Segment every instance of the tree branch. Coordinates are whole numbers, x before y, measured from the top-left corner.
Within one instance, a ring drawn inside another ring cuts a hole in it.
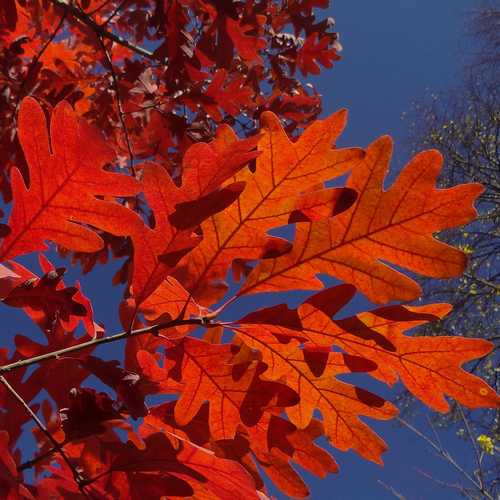
[[[433,441],[415,427],[401,417],[395,417],[399,422],[418,436],[426,442],[445,460],[452,466],[478,490],[483,496],[489,500],[494,500],[493,496],[488,491],[460,466],[450,454],[449,452]]]
[[[72,472],[74,479],[78,486],[82,495],[86,498],[90,498],[88,494],[85,490],[85,478],[79,473],[66,454],[63,449],[63,447],[52,435],[48,429],[39,418],[20,394],[12,386],[3,375],[0,375],[0,382],[25,410],[33,420],[41,431],[52,444],[54,449],[59,453]]]
[[[130,171],[135,178],[136,174],[134,166],[134,155],[133,153],[129,133],[124,118],[123,102],[119,85],[118,77],[114,69],[111,57],[99,33],[96,30],[95,34],[99,44],[103,52],[106,63],[110,72],[116,96],[116,100],[119,119],[123,129],[129,157]]]
[[[71,0],[49,0],[53,5],[61,8],[68,12],[81,22],[103,37],[113,41],[116,43],[125,47],[139,55],[156,61],[161,60],[153,54],[154,53],[147,50],[130,42],[124,38],[110,31],[108,31],[98,24],[84,12],[78,8],[78,7],[71,3]]]
[[[166,322],[153,325],[139,329],[130,331],[124,331],[108,337],[95,338],[86,342],[40,355],[25,359],[6,365],[0,367],[0,376],[5,373],[37,363],[52,359],[56,359],[69,353],[125,339],[150,333],[155,334],[160,330],[185,325],[212,326],[217,326],[217,323],[207,324],[206,318],[195,318],[191,319],[177,319]]]

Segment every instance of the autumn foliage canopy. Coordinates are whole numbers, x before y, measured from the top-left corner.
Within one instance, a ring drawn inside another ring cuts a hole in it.
[[[31,335],[5,339],[0,354],[0,496],[9,500],[43,498],[143,499],[147,498],[264,499],[270,481],[287,496],[303,498],[309,493],[296,465],[322,478],[338,470],[336,460],[315,441],[323,435],[334,449],[356,451],[362,458],[381,464],[386,445],[363,418],[389,420],[398,413],[393,404],[353,383],[363,374],[391,386],[399,379],[414,396],[439,413],[448,411],[447,396],[470,408],[499,406],[499,397],[483,381],[461,369],[463,364],[488,354],[493,347],[485,340],[413,336],[408,330],[451,313],[449,304],[410,305],[422,295],[417,276],[445,278],[461,275],[467,263],[464,253],[435,239],[434,233],[472,221],[481,185],[467,184],[444,190],[435,187],[443,159],[437,151],[424,151],[410,160],[390,186],[385,185],[392,152],[392,139],[383,136],[365,149],[335,147],[348,118],[345,110],[320,120],[321,97],[303,78],[332,66],[340,50],[332,19],[315,19],[325,0],[230,2],[211,0],[3,0],[0,6],[0,163],[5,217],[1,230],[0,296],[5,307],[21,308],[39,329]],[[92,291],[64,282],[64,262],[90,274],[114,260],[120,263],[112,282],[100,286],[122,285],[123,299],[117,312],[124,331],[110,332],[92,312]],[[270,295],[255,295],[262,306],[242,316],[229,317],[239,299],[264,292],[283,293],[296,290],[310,291],[299,306],[265,304]],[[358,291],[378,307],[350,316],[342,312]],[[21,444],[28,422],[37,444],[34,450]],[[113,342],[116,360],[102,354],[99,346]]]

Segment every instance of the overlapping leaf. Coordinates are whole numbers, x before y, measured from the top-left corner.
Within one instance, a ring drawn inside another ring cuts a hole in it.
[[[377,367],[372,361],[356,356],[331,352],[322,348],[298,349],[298,342],[291,337],[284,343],[267,331],[263,325],[248,325],[244,324],[234,330],[240,340],[250,347],[259,350],[267,367],[266,376],[273,380],[283,380],[300,395],[300,402],[296,405],[285,409],[292,423],[301,428],[307,427],[311,421],[315,409],[321,410],[326,435],[334,446],[342,450],[355,449],[361,456],[382,464],[380,456],[386,449],[385,443],[363,422],[359,419],[361,415],[383,420],[392,418],[397,412],[395,407],[374,394],[336,379],[341,374],[371,371]]]
[[[228,269],[235,258],[247,260],[277,255],[289,249],[287,241],[267,235],[268,230],[297,221],[312,220],[316,217],[338,213],[348,208],[355,198],[354,191],[339,188],[321,189],[323,182],[352,168],[363,154],[359,149],[332,149],[332,146],[345,125],[346,113],[341,111],[322,121],[317,121],[294,143],[288,138],[274,113],[264,113],[262,117],[263,128],[258,147],[261,154],[257,159],[255,174],[246,168],[233,177],[232,182],[244,182],[246,187],[236,202],[221,213],[214,215],[202,224],[203,242],[181,262],[178,277],[190,292],[204,303],[213,303],[225,292],[224,279]],[[214,142],[214,148],[221,148],[236,139],[226,130]]]
[[[263,412],[269,405],[281,407],[297,403],[297,397],[294,391],[280,384],[263,381],[259,376],[263,367],[257,363],[245,364],[234,364],[233,360],[235,352],[231,345],[211,344],[191,338],[186,338],[167,351],[165,367],[160,371],[153,356],[145,352],[138,358],[142,368],[150,377],[152,381],[161,381],[171,378],[179,384],[176,392],[182,392],[175,406],[175,419],[179,425],[185,425],[191,421],[205,401],[209,402],[209,418],[210,432],[214,439],[232,439],[239,425],[254,425],[262,418]]]
[[[189,496],[189,487],[193,496],[210,499],[238,499],[245,500],[258,498],[252,478],[239,464],[216,456],[208,450],[195,446],[187,441],[165,435],[165,432],[146,436],[144,449],[138,449],[130,442],[126,444],[116,443],[113,447],[118,453],[111,465],[111,470],[127,472],[132,498],[138,498],[138,494],[151,498],[156,498],[164,495],[181,496]],[[152,478],[150,472],[159,472]],[[189,485],[187,490],[181,483]]]
[[[324,378],[327,373],[331,357],[340,355],[330,351],[331,347],[340,347],[350,359],[362,360],[371,365],[370,375],[390,385],[400,378],[410,391],[429,406],[445,413],[449,408],[444,396],[450,396],[470,408],[493,407],[500,405],[500,399],[493,389],[476,376],[467,373],[461,367],[464,363],[484,356],[492,350],[492,344],[484,340],[449,337],[411,337],[404,335],[405,331],[426,322],[438,319],[448,313],[450,308],[449,304],[436,304],[418,307],[402,306],[389,306],[340,320],[332,320],[331,316],[343,307],[354,294],[354,287],[347,284],[320,292],[295,310],[290,310],[284,305],[263,309],[250,314],[241,320],[235,331],[244,343],[262,352],[263,359],[269,367],[267,375],[273,379],[285,376],[288,385],[291,369],[296,371],[291,378],[293,387],[300,382],[304,392],[296,415],[293,408],[286,409],[292,421],[300,426],[301,420],[306,422],[311,409],[301,404],[325,388]],[[371,439],[363,440],[365,448]],[[340,401],[333,401],[333,406],[340,405]],[[305,382],[299,378],[299,374],[304,376]],[[301,350],[300,343],[305,343],[305,347]],[[319,365],[318,374],[313,370]]]
[[[260,263],[252,272],[239,293],[243,294],[294,289],[322,289],[322,285],[315,275],[325,273],[353,284],[373,302],[384,303],[393,300],[413,300],[421,294],[420,288],[413,280],[390,267],[385,262],[427,276],[442,278],[456,276],[463,272],[466,261],[464,253],[434,239],[432,233],[469,222],[476,214],[472,204],[483,188],[476,184],[467,184],[448,189],[437,189],[434,184],[441,168],[442,158],[437,151],[422,152],[411,160],[388,190],[384,192],[383,185],[392,151],[392,140],[385,136],[368,147],[366,156],[353,171],[347,186],[358,191],[358,200],[349,210],[332,218],[298,225],[292,250],[287,254]]]
[[[221,188],[222,183],[250,160],[256,156],[254,138],[242,141],[238,141],[217,150],[212,145],[201,143],[193,145],[186,154],[183,164],[182,186],[179,188],[161,165],[150,163],[143,165],[143,187],[146,198],[154,216],[155,224],[154,228],[139,224],[131,235],[134,248],[134,262],[132,284],[132,290],[137,304],[141,303],[159,286],[182,256],[191,251],[201,239],[193,233],[193,229],[205,218],[233,203],[245,185],[241,183],[234,183]]]

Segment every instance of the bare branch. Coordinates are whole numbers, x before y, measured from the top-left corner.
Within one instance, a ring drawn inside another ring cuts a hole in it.
[[[39,418],[24,399],[7,380],[3,375],[0,375],[0,382],[25,410],[29,414],[40,430],[52,444],[54,449],[59,453],[72,472],[74,479],[78,486],[82,495],[86,498],[90,498],[85,489],[86,485],[84,484],[86,480],[77,470],[64,451],[63,447],[52,435],[48,429]]]
[[[137,54],[152,60],[160,60],[153,53],[144,48],[134,44],[122,37],[110,31],[108,31],[98,24],[87,14],[74,5],[68,0],[49,0],[52,4],[63,9],[68,12],[77,19],[102,37],[110,40],[129,49]]]
[[[150,333],[154,334],[161,330],[178,326],[187,325],[210,326],[218,326],[218,323],[207,324],[207,318],[194,318],[192,319],[177,319],[166,322],[153,325],[140,329],[129,331],[124,331],[108,337],[96,338],[73,346],[25,359],[6,365],[0,367],[0,374],[7,373],[20,368],[45,361],[59,358],[69,353],[95,347],[100,345]]]

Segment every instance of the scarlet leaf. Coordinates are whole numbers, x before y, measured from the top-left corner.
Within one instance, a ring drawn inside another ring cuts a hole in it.
[[[242,25],[241,23],[230,18],[226,18],[226,29],[239,55],[245,60],[251,63],[263,64],[263,62],[259,54],[259,50],[263,49],[266,45],[265,41],[255,36],[249,35],[247,33],[252,30],[252,26],[246,25]]]
[[[17,470],[17,465],[9,450],[9,436],[7,432],[2,430],[0,433],[0,494],[2,498],[15,500],[20,499],[25,499],[34,500],[34,497],[22,482],[21,478]]]
[[[54,323],[60,318],[68,322],[70,315],[82,317],[86,315],[87,311],[83,305],[75,301],[73,297],[77,292],[77,288],[73,287],[57,289],[65,270],[64,268],[59,268],[54,271],[51,271],[38,279],[34,278],[26,281],[14,288],[2,301],[6,304],[15,307],[28,307],[36,311],[43,311],[46,319],[42,327],[47,330],[51,330]]]
[[[323,286],[315,276],[319,273],[325,273],[353,284],[373,302],[384,303],[393,300],[411,300],[420,296],[420,288],[413,280],[388,266],[382,260],[424,275],[443,278],[456,276],[463,272],[466,261],[464,253],[432,238],[434,232],[466,223],[476,215],[472,202],[482,192],[482,187],[476,184],[463,185],[448,189],[435,189],[435,180],[441,169],[442,157],[437,151],[423,152],[414,157],[387,191],[382,188],[392,150],[392,141],[386,137],[375,142],[368,148],[366,157],[353,171],[347,185],[358,192],[357,202],[348,210],[332,218],[298,225],[293,248],[288,254],[260,263],[252,272],[239,293],[243,294],[294,289],[319,289]]]
[[[45,332],[55,331],[59,326],[69,331],[74,331],[82,319],[88,335],[95,336],[98,325],[94,324],[92,305],[88,299],[82,292],[77,281],[73,287],[66,287],[62,279],[65,269],[61,268],[56,269],[53,265],[42,253],[39,257],[40,266],[45,273],[41,278],[16,262],[11,261],[10,265],[13,271],[0,278],[0,287],[5,289],[3,302],[13,307],[22,307],[27,315]]]
[[[300,69],[302,73],[306,76],[310,73],[315,75],[319,74],[321,70],[318,64],[319,63],[328,68],[334,67],[332,62],[341,59],[335,48],[330,48],[330,40],[328,36],[326,36],[319,38],[318,33],[315,32],[308,36],[303,45],[298,52],[297,61],[297,65]]]
[[[70,391],[69,398],[69,407],[60,409],[59,413],[62,427],[64,431],[66,439],[70,440],[77,439],[96,434],[103,433],[106,429],[104,422],[111,420],[123,418],[108,395],[104,393],[98,393],[92,389],[77,389],[75,388]]]
[[[111,449],[117,454],[111,465],[111,469],[117,471],[125,471],[132,486],[132,490],[136,492],[153,491],[162,495],[187,496],[185,488],[181,494],[178,489],[181,485],[174,479],[178,478],[192,487],[191,493],[199,488],[212,494],[207,498],[234,499],[258,499],[252,479],[239,464],[217,457],[210,451],[193,445],[187,441],[172,438],[173,444],[163,432],[147,436],[144,440],[145,444],[144,449],[138,449],[130,442],[126,444],[115,443]],[[159,474],[153,477],[149,474],[137,474],[137,472],[158,472]],[[147,487],[147,482],[153,483]]]

